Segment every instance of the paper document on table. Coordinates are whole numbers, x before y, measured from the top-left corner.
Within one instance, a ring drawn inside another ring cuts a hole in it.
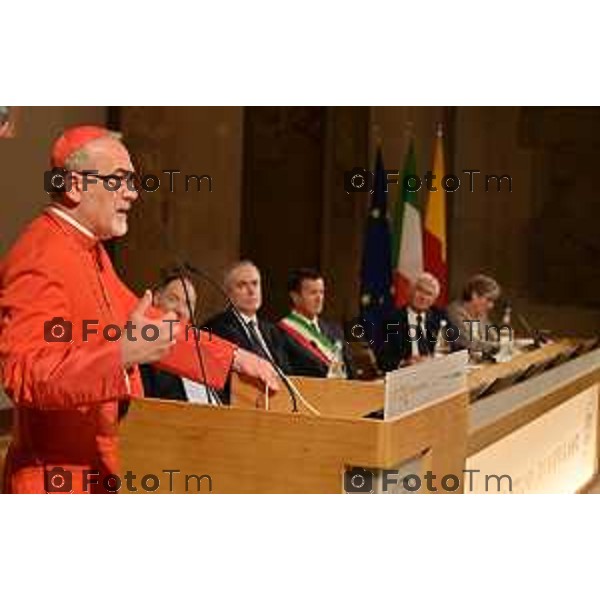
[[[385,391],[384,420],[413,411],[451,395],[467,389],[467,374],[468,350],[463,350],[444,357],[425,361],[410,367],[402,368],[386,374]]]

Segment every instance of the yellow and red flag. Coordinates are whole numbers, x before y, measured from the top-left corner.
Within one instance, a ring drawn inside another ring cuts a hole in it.
[[[441,185],[441,181],[445,174],[444,143],[441,126],[439,125],[434,143],[433,167],[432,171],[436,178],[431,185],[436,191],[430,189],[425,209],[424,261],[425,270],[436,276],[440,282],[441,290],[438,300],[438,305],[446,305],[448,300],[448,275],[447,252],[447,225],[446,192]]]

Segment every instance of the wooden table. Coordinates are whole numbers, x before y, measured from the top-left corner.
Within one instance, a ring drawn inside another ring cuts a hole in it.
[[[360,381],[337,379],[328,380],[327,385],[323,386],[323,380],[318,378],[290,377],[293,383],[301,394],[323,415],[332,415],[350,417],[361,417],[383,409],[385,393],[384,380]],[[476,401],[479,392],[499,378],[522,373],[528,366],[546,363],[559,356],[569,349],[574,349],[579,342],[575,340],[562,340],[531,351],[521,351],[508,363],[485,363],[470,370],[467,376],[467,383],[471,402]],[[233,377],[232,393],[236,406],[264,409],[264,395],[252,385],[241,382],[238,377]],[[270,410],[290,412],[291,401],[286,390],[282,389],[270,402]],[[299,402],[298,408],[301,413],[311,412]],[[347,401],[341,405],[339,401],[340,397],[346,397]]]
[[[500,378],[508,377],[513,374],[521,373],[530,366],[546,363],[558,357],[569,350],[574,350],[581,341],[573,339],[566,339],[550,343],[538,349],[518,352],[511,361],[502,363],[490,363],[470,369],[467,378],[468,382],[468,386],[472,399],[474,401],[478,391]]]

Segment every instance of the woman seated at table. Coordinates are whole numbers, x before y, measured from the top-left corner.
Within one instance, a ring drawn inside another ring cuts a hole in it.
[[[462,299],[453,302],[448,306],[447,313],[452,330],[448,335],[448,339],[452,340],[451,345],[453,350],[467,349],[471,352],[489,356],[499,352],[499,340],[498,329],[492,325],[489,319],[489,315],[501,293],[501,289],[498,283],[490,277],[481,274],[477,274],[468,280],[463,291]]]

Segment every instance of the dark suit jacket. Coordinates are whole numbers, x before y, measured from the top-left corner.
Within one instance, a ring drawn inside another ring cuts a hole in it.
[[[256,349],[244,326],[230,309],[216,315],[201,325],[202,335],[214,334],[235,344],[244,349],[262,356],[261,352]],[[151,365],[144,365],[141,370],[146,396],[168,399],[187,400],[184,386],[181,378],[166,372],[157,369]],[[272,357],[286,374],[289,370],[283,334],[275,325],[268,321],[259,317],[257,320],[259,329]],[[224,403],[229,403],[230,391],[230,381],[228,378],[224,390],[218,393]]]
[[[140,365],[140,369],[144,390],[145,397],[187,401],[184,385],[180,377],[157,368],[150,364]]]
[[[286,351],[288,356],[290,372],[291,375],[314,377],[326,377],[328,372],[328,366],[321,361],[308,351],[288,334],[282,330],[286,340]],[[342,342],[344,360],[348,377],[352,378],[354,374],[353,366],[348,347],[344,340],[343,330],[337,324],[318,319],[319,327],[322,333],[333,342],[338,341]]]
[[[384,371],[389,371],[397,369],[402,361],[407,360],[412,354],[412,343],[409,337],[410,333],[414,336],[414,332],[409,330],[407,306],[393,312],[386,321],[388,328],[384,335],[384,342],[377,358],[380,368]],[[441,320],[446,318],[444,313],[437,309],[430,309],[425,315],[425,330],[427,346],[432,354],[434,350]]]
[[[144,396],[150,398],[154,398],[186,401],[188,400],[183,383],[180,377],[157,368],[151,364],[140,364],[139,368],[144,391]],[[123,419],[128,414],[130,401],[119,401],[119,419]]]
[[[243,349],[259,354],[256,350],[245,327],[235,315],[230,308],[205,322],[202,327],[215,334],[227,340],[236,344]],[[265,319],[257,317],[258,327],[265,342],[273,358],[280,368],[286,373],[288,372],[288,363],[285,348],[285,342],[282,333],[276,325]]]
[[[243,349],[261,355],[253,344],[245,327],[235,315],[230,308],[223,312],[216,315],[204,323],[202,327],[212,333],[236,344]],[[274,360],[284,373],[289,374],[289,366],[283,333],[276,325],[265,319],[257,317],[258,327],[267,346]],[[224,403],[228,404],[230,400],[230,377],[227,382],[221,396]]]

